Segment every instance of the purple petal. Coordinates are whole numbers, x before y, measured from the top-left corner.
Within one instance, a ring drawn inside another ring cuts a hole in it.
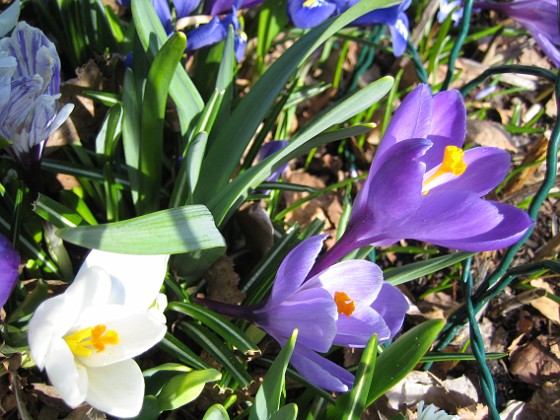
[[[358,194],[350,220],[350,224],[356,226],[361,225],[362,236],[374,239],[378,234],[383,232],[394,223],[408,217],[422,204],[422,182],[425,169],[425,164],[418,159],[431,145],[431,141],[420,139],[410,139],[396,144],[382,156],[383,165],[375,172],[369,176],[365,186]]]
[[[381,164],[377,162],[387,150],[389,150],[395,143],[412,138],[427,138],[431,127],[433,104],[433,100],[429,86],[425,84],[421,84],[407,95],[393,116],[389,125],[377,150],[373,165],[371,170],[373,170]]]
[[[20,258],[18,253],[13,249],[9,240],[1,234],[0,237],[0,309],[6,303],[15,285],[19,275],[19,268]]]
[[[474,193],[478,196],[484,196],[498,185],[505,178],[508,173],[511,159],[509,153],[501,149],[489,147],[478,147],[465,151],[464,160],[468,167],[463,174],[459,176],[455,176],[449,173],[441,176],[432,183],[430,183],[430,193],[445,190],[451,191],[453,190],[458,191],[462,190]]]
[[[334,14],[337,9],[337,5],[327,0],[288,0],[288,14],[294,25],[299,28],[305,29],[313,27],[318,25]]]
[[[308,281],[303,288],[313,285],[313,283],[318,282],[328,291],[333,299],[336,292],[344,292],[358,304],[369,306],[376,298],[383,284],[383,274],[380,268],[375,264],[371,262],[363,260],[349,260],[335,264]]]
[[[377,334],[379,342],[387,341],[391,336],[391,332],[382,316],[369,306],[357,306],[350,317],[340,313],[337,322],[337,333],[332,344],[350,347],[365,347],[373,334]]]
[[[186,51],[189,52],[197,50],[201,48],[215,44],[224,40],[227,35],[227,27],[223,26],[218,18],[214,17],[208,24],[202,25],[191,31],[187,35],[187,42]]]
[[[291,363],[300,374],[309,382],[319,387],[335,392],[346,392],[352,387],[354,380],[354,376],[346,370],[332,362],[319,355],[313,351],[299,344],[299,340],[292,355]]]
[[[401,13],[398,18],[394,25],[388,25],[391,33],[393,49],[393,52],[396,57],[400,57],[405,51],[407,47],[407,41],[409,37],[409,23],[407,15],[403,13]]]
[[[426,195],[422,204],[418,211],[402,225],[394,228],[393,234],[399,237],[419,240],[439,244],[446,240],[452,240],[480,235],[498,226],[503,221],[503,216],[495,205],[478,197],[477,195],[467,191],[445,191],[433,191]]]
[[[299,329],[298,342],[308,347],[321,352],[328,351],[336,334],[336,326],[337,310],[335,302],[327,291],[321,288],[300,291],[289,298],[278,304],[270,304],[270,302],[262,309],[255,311],[254,316],[255,323],[274,337],[289,337],[295,328]]]
[[[451,90],[436,94],[433,98],[433,111],[431,125],[427,138],[433,142],[433,147],[424,155],[423,160],[426,164],[428,170],[441,163],[445,147],[451,145],[461,148],[463,145],[466,132],[466,111],[462,96],[457,90]]]
[[[492,229],[479,235],[475,235],[463,237],[451,238],[444,240],[433,241],[436,244],[450,248],[474,252],[480,252],[501,249],[512,245],[519,241],[532,226],[534,223],[524,211],[510,205],[494,202],[488,202],[493,204],[502,217],[502,221]]]
[[[238,5],[239,1],[237,0],[212,0],[204,2],[204,12],[211,15],[217,15],[225,13],[231,11],[233,7]],[[240,5],[239,9],[243,9],[252,7],[258,5],[265,0],[244,0]]]
[[[172,32],[173,28],[171,22],[171,13],[169,5],[168,0],[152,0],[152,4],[165,30],[168,34]]]
[[[385,282],[376,300],[371,306],[384,320],[390,331],[390,338],[393,338],[398,332],[401,329],[404,318],[409,306],[408,302],[402,293],[399,289]],[[381,339],[378,340],[382,343]]]
[[[284,259],[278,270],[271,294],[268,304],[272,304],[276,302],[280,302],[296,292],[303,283],[314,264],[316,259],[323,247],[323,243],[327,235],[319,235],[308,238],[293,249]]]
[[[190,15],[192,11],[196,9],[200,3],[200,0],[172,0],[177,14],[177,18],[181,18],[186,17]]]
[[[556,67],[560,67],[560,52],[557,45],[554,44],[552,40],[543,33],[537,30],[533,27],[529,25],[525,25],[532,35],[543,51],[554,64]]]

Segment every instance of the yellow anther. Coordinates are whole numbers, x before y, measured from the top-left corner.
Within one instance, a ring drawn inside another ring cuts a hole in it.
[[[354,311],[356,306],[355,302],[349,297],[349,295],[344,292],[337,291],[334,295],[334,299],[337,306],[338,314],[343,314],[350,317]]]
[[[119,343],[119,337],[117,332],[113,330],[106,331],[107,329],[105,325],[100,324],[94,327],[85,328],[63,338],[72,352],[76,355],[86,357],[91,356],[94,350],[98,353],[104,351],[107,345],[115,345]]]
[[[428,179],[424,180],[423,185],[424,187],[438,177],[447,173],[451,173],[456,176],[462,175],[467,168],[467,166],[463,159],[464,155],[464,151],[456,146],[447,146],[444,151],[444,155],[443,160],[440,166],[435,173],[431,175]],[[427,194],[426,190],[423,194]]]
[[[303,2],[303,7],[308,7],[306,8],[314,7],[316,5],[317,1],[318,0],[307,0]]]

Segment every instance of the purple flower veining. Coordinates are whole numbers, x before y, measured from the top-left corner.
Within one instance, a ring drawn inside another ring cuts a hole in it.
[[[8,299],[14,286],[15,286],[19,273],[19,268],[20,258],[18,253],[13,249],[9,240],[1,234],[0,237],[0,308],[4,306]]]
[[[334,363],[320,356],[317,352],[327,352],[332,345],[352,347],[365,347],[372,334],[377,334],[379,342],[384,342],[394,337],[401,327],[409,304],[399,290],[384,281],[382,271],[376,264],[361,260],[353,260],[337,263],[306,280],[322,247],[325,236],[315,236],[306,240],[292,250],[283,261],[278,271],[270,297],[266,304],[253,312],[251,319],[283,345],[296,327],[299,331],[297,343],[291,361],[294,366],[309,382],[331,391],[344,392],[351,388],[354,376]]]
[[[60,61],[54,45],[39,29],[30,26],[24,22],[19,22],[15,28],[11,36],[0,39],[0,136],[12,142],[12,146],[8,149],[24,168],[28,168],[40,159],[43,146],[48,138],[66,119],[74,107],[69,103],[57,112],[58,100],[60,96]]]
[[[499,148],[478,147],[462,151],[466,128],[466,112],[461,95],[455,90],[442,92],[432,96],[428,85],[420,85],[407,96],[396,112],[379,146],[371,166],[368,178],[356,198],[347,229],[341,238],[318,262],[310,275],[320,272],[357,248],[373,245],[378,246],[389,245],[403,239],[413,239],[466,251],[486,251],[504,248],[517,242],[533,224],[527,213],[513,206],[481,198],[499,185],[509,171],[510,155]]]

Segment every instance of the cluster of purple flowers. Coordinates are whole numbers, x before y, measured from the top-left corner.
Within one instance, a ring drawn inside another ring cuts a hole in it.
[[[201,19],[197,19],[189,17],[199,6],[200,0],[173,0],[177,18],[177,27],[202,23],[201,25],[187,33],[187,53],[221,42],[226,38],[228,27],[233,25],[235,36],[235,52],[238,62],[242,59],[245,51],[247,38],[238,17],[239,10],[256,6],[260,4],[265,0],[213,0],[204,2],[202,13],[209,15]],[[318,25],[328,18],[343,13],[361,0],[288,0],[287,9],[288,15],[295,26],[304,29],[313,27]],[[411,0],[405,0],[399,5],[374,11],[356,20],[354,24],[358,26],[365,26],[381,24],[388,25],[392,36],[394,54],[400,57],[406,48],[409,31],[409,23],[405,12],[411,4]],[[171,12],[168,0],[151,0],[154,8],[167,32],[170,33],[174,30],[171,19]],[[130,0],[120,0],[124,6],[130,6]]]
[[[509,171],[510,159],[508,152],[493,147],[477,147],[463,151],[466,126],[466,109],[458,91],[448,91],[432,95],[428,85],[420,85],[407,96],[393,117],[373,160],[368,178],[356,198],[346,232],[330,250],[317,260],[323,241],[323,237],[312,237],[301,244],[287,256],[278,272],[271,296],[266,305],[253,313],[253,320],[283,345],[296,327],[300,336],[291,363],[311,383],[333,391],[345,391],[352,385],[353,376],[345,370],[316,353],[325,352],[332,346],[364,347],[372,334],[377,334],[380,343],[393,338],[401,326],[409,304],[400,291],[384,281],[380,268],[371,262],[351,260],[339,262],[345,255],[360,247],[389,245],[403,238],[415,239],[451,248],[469,251],[484,251],[500,249],[516,243],[534,224],[526,213],[510,205],[486,200],[482,198],[502,181]]]
[[[288,13],[294,25],[300,28],[311,28],[321,23],[328,18],[343,13],[361,0],[288,0]],[[365,26],[381,24],[388,25],[391,33],[393,44],[393,48],[395,56],[400,56],[406,49],[409,32],[409,23],[408,18],[405,12],[411,6],[411,0],[404,0],[401,4],[387,8],[376,10],[365,15],[355,21],[354,24],[358,26]]]

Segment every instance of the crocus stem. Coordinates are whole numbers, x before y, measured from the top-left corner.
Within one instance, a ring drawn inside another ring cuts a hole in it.
[[[445,80],[444,81],[441,90],[443,91],[448,89],[452,81],[456,62],[456,60],[462,48],[462,46],[468,34],[470,25],[470,19],[472,12],[473,4],[474,0],[465,0],[464,11],[459,34],[450,54],[448,67]]]
[[[251,306],[243,306],[214,301],[200,298],[192,297],[191,299],[193,303],[204,307],[220,314],[223,315],[235,318],[239,318],[248,320],[252,320],[255,307]]]

